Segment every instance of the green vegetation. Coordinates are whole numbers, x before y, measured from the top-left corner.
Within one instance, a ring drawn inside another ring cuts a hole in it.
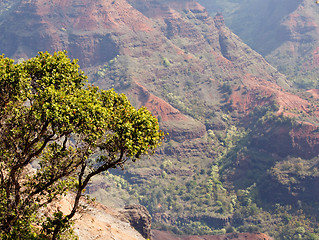
[[[105,91],[85,83],[86,77],[77,64],[69,59],[63,51],[52,55],[40,52],[37,56],[16,65],[11,59],[0,57],[0,207],[0,239],[71,239],[70,233],[71,220],[79,207],[79,203],[85,189],[91,178],[111,168],[122,167],[128,162],[134,162],[146,154],[151,153],[160,143],[163,135],[159,128],[157,120],[147,109],[143,108],[136,110],[130,103],[124,94],[116,94],[113,90]],[[71,212],[63,214],[59,209],[47,214],[41,214],[49,204],[68,192],[73,191],[75,197]],[[37,167],[31,169],[31,164]]]
[[[114,184],[120,186],[121,191],[131,194],[132,198],[147,207],[153,218],[153,228],[172,231],[178,234],[193,234],[197,235],[212,234],[222,234],[228,232],[264,232],[277,239],[285,239],[283,236],[287,235],[287,239],[318,239],[317,229],[319,224],[314,219],[317,213],[315,201],[317,194],[312,196],[306,192],[307,199],[302,199],[290,202],[285,201],[291,195],[284,195],[286,189],[297,183],[296,189],[292,188],[291,196],[295,195],[297,190],[306,186],[305,178],[310,179],[319,175],[316,166],[317,160],[310,161],[288,158],[284,161],[255,145],[257,139],[263,143],[263,138],[266,142],[277,131],[278,127],[294,127],[298,123],[293,119],[276,114],[279,106],[272,104],[265,107],[257,107],[249,117],[249,127],[236,125],[231,113],[219,115],[219,119],[222,123],[223,129],[208,129],[207,134],[200,142],[205,141],[208,146],[198,158],[181,153],[174,154],[174,150],[183,147],[182,143],[171,140],[163,146],[165,151],[173,153],[164,156],[157,153],[149,163],[139,163],[133,168],[128,168],[124,174],[118,171],[112,171]],[[113,185],[107,189],[113,192],[117,187]],[[287,171],[292,173],[287,175]]]
[[[295,87],[303,90],[314,89],[319,89],[318,80],[318,75],[319,71],[318,67],[305,66],[305,63],[311,64],[313,60],[311,58],[311,54],[307,55],[301,59],[291,59],[290,54],[282,55],[276,55],[271,57],[269,60],[274,61],[274,65],[277,66],[278,70],[287,76],[289,81],[291,81]],[[311,46],[308,46],[304,49],[311,49]]]
[[[112,171],[112,176],[107,176],[109,186],[103,197],[97,192],[91,196],[99,196],[99,201],[106,202],[120,198],[114,205],[119,207],[132,202],[137,202],[146,206],[153,218],[153,228],[172,231],[179,234],[218,234],[226,232],[253,232],[258,231],[266,233],[279,240],[287,233],[293,239],[300,237],[306,239],[319,236],[316,230],[318,227],[315,218],[317,212],[314,198],[289,200],[294,192],[284,191],[295,183],[299,183],[298,187],[304,188],[305,182],[301,181],[302,177],[284,175],[275,171],[284,157],[277,155],[273,145],[269,144],[280,129],[299,128],[299,121],[307,119],[311,123],[317,120],[311,116],[301,116],[296,119],[278,114],[279,107],[272,96],[265,97],[262,92],[256,93],[255,100],[263,103],[246,116],[231,107],[227,107],[229,98],[238,92],[244,94],[250,90],[242,84],[240,79],[231,80],[224,77],[217,67],[212,80],[209,72],[199,72],[187,67],[192,60],[178,61],[176,56],[165,53],[165,57],[170,60],[171,66],[164,66],[162,54],[158,56],[162,61],[148,59],[148,64],[156,64],[160,77],[156,77],[151,71],[142,73],[148,76],[147,87],[153,91],[183,113],[205,124],[207,131],[206,135],[198,139],[187,141],[182,135],[169,140],[161,150],[162,154],[156,154],[150,161],[135,164],[133,168],[127,167],[125,172]],[[138,66],[129,59],[130,71]],[[308,94],[307,99],[316,106],[316,101]],[[285,225],[286,219],[291,219],[291,224]],[[151,84],[156,82],[157,87],[153,90]],[[284,181],[280,182],[280,178],[289,181],[286,185]],[[286,210],[279,211],[277,204]],[[296,207],[299,200],[301,201],[301,207]],[[238,119],[245,118],[241,125]],[[302,228],[306,229],[304,233],[299,233]],[[204,102],[209,96],[210,102]],[[106,76],[110,70],[105,70]],[[155,66],[146,66],[150,69]]]
[[[103,80],[106,78],[109,79],[110,87],[111,87],[117,90],[122,89],[126,89],[131,86],[132,82],[130,72],[127,68],[130,63],[129,59],[123,56],[116,56],[101,67],[99,69],[94,75],[93,78],[94,79],[93,83]]]
[[[170,67],[171,65],[170,61],[166,58],[164,57],[161,59],[163,60],[162,63],[164,67]]]

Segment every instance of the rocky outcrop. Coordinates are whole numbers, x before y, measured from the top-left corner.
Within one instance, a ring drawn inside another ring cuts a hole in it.
[[[284,70],[286,74],[294,76],[297,72],[306,75],[308,74],[311,78],[311,72],[317,72],[319,65],[317,60],[319,43],[319,22],[317,18],[317,10],[318,6],[315,1],[308,0],[299,1],[298,7],[292,12],[283,18],[281,25],[284,29],[287,37],[286,41],[267,56],[270,62],[279,68]],[[287,67],[288,64],[291,67]]]
[[[123,213],[126,218],[130,222],[131,226],[135,228],[138,232],[142,234],[143,237],[147,239],[151,239],[151,217],[149,213],[145,207],[141,205],[127,205],[129,206],[125,206],[125,210],[123,211],[122,209],[121,213]]]

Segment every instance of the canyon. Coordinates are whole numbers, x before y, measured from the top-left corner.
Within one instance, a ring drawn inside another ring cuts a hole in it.
[[[276,16],[273,24],[280,22],[278,18],[285,14],[286,18],[274,31],[286,30],[273,41],[263,40],[272,27],[264,26],[256,36],[254,50],[227,27],[231,15],[218,13],[211,16],[210,12],[222,4],[218,1],[211,1],[211,6],[205,0],[200,1],[208,10],[194,0],[50,0],[14,0],[0,2],[0,52],[19,62],[34,56],[40,51],[53,52],[67,50],[70,57],[78,59],[78,63],[89,77],[89,82],[103,89],[113,88],[117,91],[125,93],[135,107],[146,106],[158,119],[162,129],[167,134],[163,145],[151,158],[127,166],[124,171],[116,170],[93,181],[87,190],[101,202],[116,207],[137,203],[145,205],[153,218],[154,228],[185,234],[225,233],[227,226],[247,230],[274,233],[279,217],[273,213],[275,204],[286,204],[297,205],[301,201],[317,201],[315,196],[310,196],[309,192],[314,191],[316,184],[306,185],[311,181],[317,182],[317,175],[315,171],[305,174],[300,170],[309,169],[305,167],[295,172],[285,172],[284,163],[294,170],[295,164],[306,166],[309,161],[316,167],[319,146],[318,117],[318,90],[311,88],[304,91],[295,88],[296,83],[283,67],[308,71],[317,68],[318,49],[311,47],[306,61],[301,56],[317,32],[317,20],[309,21],[309,9],[315,6],[309,1],[291,4],[288,12],[283,10]],[[259,207],[253,215],[257,220],[240,211],[253,211]],[[230,24],[245,39],[245,32]],[[262,219],[262,215],[272,214],[273,220]],[[288,1],[282,1],[279,9],[284,9]],[[312,234],[315,228],[306,223]],[[300,158],[300,161],[290,161],[290,158]],[[270,189],[272,185],[282,190]],[[292,213],[296,219],[298,214]],[[258,6],[253,4],[250,9]]]

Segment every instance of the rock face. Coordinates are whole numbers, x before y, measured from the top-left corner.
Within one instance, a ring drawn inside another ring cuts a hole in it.
[[[267,55],[267,59],[284,72],[291,75],[304,72],[304,75],[311,77],[311,72],[317,73],[319,68],[318,60],[319,36],[318,4],[314,1],[308,0],[304,0],[299,3],[297,8],[282,20],[281,25],[286,31],[288,37],[283,44]],[[279,58],[279,53],[283,57]],[[284,66],[288,64],[291,66]]]
[[[129,221],[132,227],[134,227],[138,232],[142,234],[143,237],[147,239],[151,239],[151,217],[149,213],[145,207],[141,205],[127,205],[129,206],[125,206],[125,211],[121,211],[126,217]]]
[[[224,14],[226,23],[232,30],[236,34],[241,37],[242,40],[258,52],[265,56],[285,42],[289,37],[284,26],[280,25],[284,17],[296,10],[301,1],[295,0],[282,0],[279,2],[275,0],[260,0],[241,2],[240,4],[233,1],[205,0],[199,0],[198,2],[207,8],[207,9],[213,16],[217,12],[221,12]],[[259,13],[257,14],[251,14],[253,13]]]
[[[200,3],[207,8],[209,12],[213,15],[217,12],[221,12],[225,13],[226,23],[244,42],[263,55],[273,65],[286,74],[293,77],[297,74],[306,78],[312,77],[318,74],[318,64],[319,30],[318,5],[316,1],[308,0],[281,0],[280,2],[273,0],[263,0],[249,1],[239,4],[232,1],[206,0],[199,0]],[[250,14],[254,12],[258,12],[258,14]]]

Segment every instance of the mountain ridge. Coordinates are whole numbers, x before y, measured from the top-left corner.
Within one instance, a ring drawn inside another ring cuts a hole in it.
[[[217,12],[223,12],[227,23],[230,28],[244,40],[247,44],[260,53],[274,66],[283,73],[299,88],[305,89],[318,88],[316,77],[318,73],[318,29],[319,21],[318,14],[319,8],[315,1],[310,0],[296,1],[283,0],[279,1],[267,0],[248,1],[239,4],[239,1],[223,1],[215,0],[213,1],[199,0],[213,15]],[[251,14],[257,12],[259,14]]]

